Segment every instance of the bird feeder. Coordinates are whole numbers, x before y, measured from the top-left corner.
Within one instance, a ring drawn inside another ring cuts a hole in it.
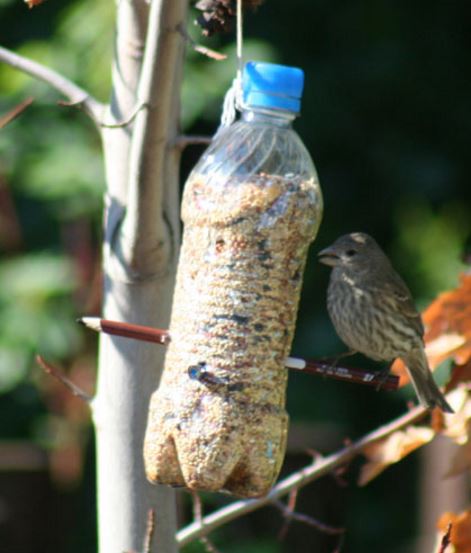
[[[299,111],[304,74],[300,69],[251,61],[246,65],[243,78],[244,106],[241,119],[219,133],[193,170],[185,186],[182,207],[184,230],[169,331],[171,338],[159,387],[151,399],[144,451],[146,473],[150,482],[207,491],[223,491],[245,498],[266,495],[276,479],[284,457],[288,424],[285,400],[287,377],[284,361],[290,352],[308,246],[315,236],[321,219],[322,199],[314,165],[304,145],[292,128],[292,122]]]

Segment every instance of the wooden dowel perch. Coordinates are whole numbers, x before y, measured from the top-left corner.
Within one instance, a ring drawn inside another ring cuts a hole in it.
[[[289,356],[285,361],[286,368],[309,374],[316,375],[331,379],[365,385],[392,391],[398,389],[399,377],[392,375],[384,376],[381,371],[375,372],[351,367],[335,366],[326,361],[306,360]],[[117,336],[165,345],[169,343],[171,338],[167,330],[154,328],[146,326],[102,319],[98,317],[81,317],[78,322],[95,331]]]

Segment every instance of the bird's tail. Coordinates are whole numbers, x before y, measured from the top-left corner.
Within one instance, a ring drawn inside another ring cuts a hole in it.
[[[409,355],[402,358],[407,367],[413,386],[421,404],[430,409],[438,406],[443,412],[454,413],[454,412],[435,382],[429,367],[425,354],[423,350],[416,350]]]

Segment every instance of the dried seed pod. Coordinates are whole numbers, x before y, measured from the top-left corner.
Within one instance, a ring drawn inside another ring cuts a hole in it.
[[[229,32],[232,28],[233,22],[236,16],[236,0],[200,0],[195,4],[195,8],[203,12],[196,20],[197,24],[202,28],[202,33],[206,36],[210,36],[217,33]],[[243,8],[255,9],[264,1],[262,0],[243,0]]]
[[[277,476],[284,456],[288,419],[284,406],[287,375],[284,363],[291,346],[307,249],[319,226],[322,202],[314,167],[308,153],[289,123],[295,116],[268,112],[255,119],[241,121],[220,134],[191,174],[185,188],[182,211],[185,227],[169,331],[172,336],[160,385],[151,400],[144,452],[147,477],[154,482],[211,491],[226,491],[245,498],[267,494]]]

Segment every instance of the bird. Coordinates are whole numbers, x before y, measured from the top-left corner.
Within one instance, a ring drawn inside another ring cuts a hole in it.
[[[361,232],[354,232],[340,237],[331,245],[318,253],[319,262],[332,267],[327,294],[327,307],[330,318],[340,338],[353,352],[358,352],[375,361],[390,362],[397,358],[401,359],[405,364],[420,403],[428,409],[439,407],[443,412],[454,413],[452,409],[434,381],[424,350],[424,327],[420,316],[414,304],[411,292],[401,277],[394,269],[389,259],[375,240],[368,234]]]

